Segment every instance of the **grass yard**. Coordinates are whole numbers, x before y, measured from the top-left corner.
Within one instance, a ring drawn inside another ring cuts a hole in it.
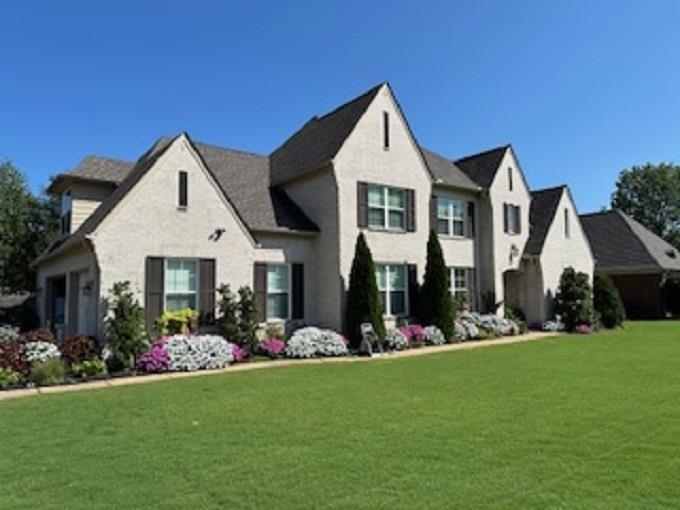
[[[631,323],[626,330],[587,337],[573,336],[520,344],[371,363],[313,365],[177,380],[130,387],[36,397],[0,402],[3,439],[0,443],[0,509],[245,508],[514,508],[680,508],[680,323]]]

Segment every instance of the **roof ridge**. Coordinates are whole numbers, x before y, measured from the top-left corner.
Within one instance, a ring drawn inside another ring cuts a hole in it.
[[[263,154],[255,153],[255,152],[232,148],[204,142],[192,139],[192,143],[203,146],[203,147],[212,148],[227,152],[238,153],[242,154],[255,156],[263,158],[267,158],[270,156]]]
[[[125,160],[120,158],[95,154],[86,154],[81,162],[88,158],[94,158],[103,159],[120,163],[129,164],[134,164],[134,161]]]
[[[454,161],[462,161],[486,155],[490,153],[511,148],[511,144],[509,143],[504,145],[503,145],[482,151],[466,156],[457,159]]]
[[[550,186],[552,187],[538,189],[534,190],[530,190],[531,195],[532,194],[537,193],[541,193],[558,190],[563,190],[568,188],[568,184],[559,184],[561,185]]]
[[[320,116],[314,115],[310,120],[315,120],[319,121],[336,113],[341,110],[366,97],[374,93],[384,85],[388,82],[382,82],[379,84],[374,86],[368,90],[338,106],[332,110]]]
[[[616,210],[614,209],[607,209],[609,210],[601,211],[596,211],[588,213],[583,213],[579,214],[580,217],[591,216],[601,215],[610,214],[616,212]]]

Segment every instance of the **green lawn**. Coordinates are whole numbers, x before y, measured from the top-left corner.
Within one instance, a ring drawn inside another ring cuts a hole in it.
[[[587,337],[562,337],[543,341],[373,363],[310,365],[162,382],[131,387],[38,397],[0,402],[3,439],[0,443],[0,509],[276,508],[571,508],[679,508],[680,500],[680,323],[635,323],[623,331]]]

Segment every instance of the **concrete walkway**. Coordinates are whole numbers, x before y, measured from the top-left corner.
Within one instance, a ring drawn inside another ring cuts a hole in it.
[[[103,388],[143,384],[160,381],[255,370],[279,367],[310,364],[347,363],[368,362],[379,360],[389,360],[441,353],[445,352],[474,349],[491,346],[512,344],[543,339],[556,336],[561,333],[545,332],[532,332],[527,334],[490,340],[485,340],[425,347],[390,353],[379,357],[350,357],[299,359],[285,359],[259,362],[235,364],[219,370],[204,370],[192,372],[170,372],[166,373],[124,377],[66,385],[37,388],[30,388],[5,391],[0,391],[0,400],[6,400],[23,397],[82,391]]]

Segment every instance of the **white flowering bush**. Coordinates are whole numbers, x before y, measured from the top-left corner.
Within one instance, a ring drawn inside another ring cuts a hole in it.
[[[387,331],[385,339],[385,343],[388,349],[395,350],[402,350],[407,349],[409,345],[408,340],[401,330],[395,329],[391,329]]]
[[[520,326],[514,321],[506,318],[502,318],[492,314],[481,314],[474,312],[462,312],[459,316],[456,322],[456,336],[463,340],[471,340],[480,336],[480,329],[490,333],[495,336],[505,336],[516,335],[520,333]]]
[[[25,355],[27,360],[31,363],[43,363],[52,359],[60,358],[61,354],[57,346],[52,343],[40,341],[28,342],[25,347]]]
[[[434,326],[427,326],[425,329],[426,342],[431,345],[441,345],[445,343],[446,339],[442,331],[438,327]]]
[[[466,328],[461,321],[454,321],[454,335],[455,339],[459,342],[464,341],[468,339],[468,332]]]
[[[0,343],[7,343],[16,341],[19,337],[19,333],[18,328],[15,328],[8,325],[0,325]]]
[[[169,370],[174,371],[193,371],[203,369],[216,369],[223,368],[234,361],[233,347],[226,339],[216,335],[193,335],[177,334],[166,339],[163,346],[169,357]]]
[[[553,332],[564,331],[565,327],[558,317],[556,320],[546,321],[542,323],[542,331]]]
[[[305,327],[295,331],[288,341],[285,350],[286,356],[294,358],[310,358],[316,356],[342,356],[348,353],[347,346],[342,336],[332,330],[322,329],[314,327]]]

